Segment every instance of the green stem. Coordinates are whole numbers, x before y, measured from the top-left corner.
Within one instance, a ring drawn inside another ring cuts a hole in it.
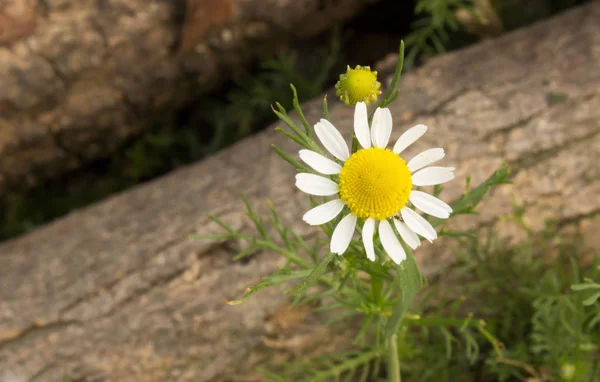
[[[383,281],[380,277],[373,275],[371,275],[371,284],[372,298],[374,303],[378,305],[382,302],[382,294],[381,294],[383,286]]]
[[[376,108],[381,108],[385,107],[391,103],[399,94],[399,92],[396,88],[399,79],[402,71],[404,59],[404,43],[401,39],[399,50],[399,56],[397,64],[395,70],[394,75],[390,84],[384,95],[383,100],[378,104]],[[375,109],[369,116],[369,124],[371,124]]]
[[[293,92],[293,106],[296,112],[300,118],[305,130],[308,137],[312,137],[312,130],[305,117],[300,106],[297,91],[294,85],[290,83],[290,86]]]
[[[397,340],[397,335],[393,334],[390,338],[388,356],[388,382],[401,382],[401,375],[399,359],[398,355]]]
[[[397,92],[396,86],[401,75],[404,59],[404,54],[405,48],[403,39],[400,43],[398,62],[396,66],[394,75],[390,84],[384,96],[384,100],[382,102],[382,106],[386,106],[390,103]]]

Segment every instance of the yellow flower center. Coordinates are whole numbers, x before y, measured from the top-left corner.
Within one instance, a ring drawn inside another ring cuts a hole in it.
[[[336,94],[347,105],[354,105],[358,102],[364,102],[368,105],[369,103],[377,100],[377,96],[382,93],[379,89],[381,85],[377,80],[377,71],[371,71],[369,66],[362,67],[358,64],[355,69],[347,68],[347,72],[341,75],[339,81],[335,84]]]
[[[354,215],[363,218],[374,218],[380,220],[388,219],[400,211],[407,203],[412,186],[412,178],[405,161],[391,150],[379,148],[370,148],[357,151],[344,163],[339,180],[339,192],[341,200],[346,204]]]

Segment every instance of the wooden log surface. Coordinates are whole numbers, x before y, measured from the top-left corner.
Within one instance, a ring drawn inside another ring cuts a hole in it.
[[[241,192],[247,193],[256,207],[271,199],[284,219],[306,236],[316,233],[299,219],[309,203],[294,186],[294,170],[270,151],[272,142],[292,152],[298,148],[270,128],[208,159],[74,213],[25,236],[0,245],[0,380],[37,382],[60,381],[64,374],[81,381],[251,381],[254,366],[282,354],[337,350],[344,345],[345,334],[320,328],[315,313],[285,314],[287,299],[277,288],[264,290],[246,303],[232,308],[223,301],[239,297],[244,289],[277,267],[279,259],[271,253],[260,253],[243,263],[231,261],[236,244],[189,240],[190,233],[211,233],[220,229],[204,215],[212,212],[239,229],[250,229],[242,213]],[[481,216],[454,219],[451,228],[492,227],[499,235],[519,238],[498,216],[511,212],[514,198],[527,207],[525,218],[536,231],[541,229],[546,219],[558,221],[557,234],[563,232],[579,235],[588,250],[600,249],[596,228],[600,222],[600,65],[600,2],[593,2],[549,20],[466,49],[435,58],[425,66],[403,76],[399,84],[403,96],[391,106],[394,122],[393,140],[415,122],[430,125],[428,134],[406,154],[407,158],[428,147],[446,147],[446,165],[456,165],[458,179],[447,186],[445,200],[459,197],[468,174],[476,185],[490,175],[506,157],[512,167],[513,185],[500,187],[480,206]],[[439,275],[452,260],[452,253],[442,238],[432,245],[424,244],[416,254],[426,276]],[[346,133],[352,129],[353,110],[333,101],[330,106],[331,120]],[[320,100],[304,104],[308,120],[314,123],[320,117]]]
[[[95,159],[107,157],[128,139],[139,134],[167,112],[171,113],[244,71],[255,61],[270,58],[277,48],[324,31],[335,23],[350,18],[375,0],[125,0],[0,0],[0,195],[7,189],[22,190],[80,167]]]

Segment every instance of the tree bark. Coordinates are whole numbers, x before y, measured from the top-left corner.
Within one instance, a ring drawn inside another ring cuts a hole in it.
[[[305,196],[294,187],[294,170],[270,151],[272,143],[292,152],[298,148],[271,128],[206,160],[72,214],[34,232],[0,246],[0,379],[23,381],[60,381],[64,374],[82,381],[252,381],[254,366],[276,357],[332,351],[348,346],[352,328],[342,326],[336,333],[318,326],[320,317],[307,309],[291,315],[286,309],[288,298],[275,288],[265,290],[240,306],[227,306],[223,301],[238,298],[245,288],[276,268],[280,259],[272,253],[258,253],[245,263],[231,261],[237,243],[190,240],[190,233],[212,233],[220,231],[204,214],[213,213],[239,229],[249,230],[239,195],[244,191],[263,214],[267,198],[273,202],[283,218],[307,237],[318,232],[301,221],[302,213],[309,207]],[[391,107],[395,125],[393,140],[412,124],[426,123],[430,132],[405,154],[407,159],[424,148],[444,147],[448,153],[444,163],[456,165],[458,179],[448,184],[444,195],[447,200],[459,197],[469,174],[476,185],[490,175],[506,157],[512,167],[513,184],[499,188],[481,203],[479,216],[452,219],[451,229],[490,228],[503,237],[519,238],[499,216],[512,212],[514,198],[527,207],[525,219],[539,232],[548,218],[557,222],[557,236],[564,232],[580,236],[588,251],[600,249],[596,228],[600,222],[600,165],[600,67],[600,2],[593,2],[548,21],[454,53],[436,58],[423,67],[401,77],[401,99]],[[426,243],[415,253],[426,276],[440,275],[453,262],[452,250],[443,238],[430,245]],[[352,130],[353,110],[334,101],[329,95],[331,120],[347,134]],[[321,99],[303,105],[309,122],[319,119]]]
[[[336,22],[347,19],[375,0],[299,0],[282,2],[274,0],[47,0],[0,0],[0,195],[7,189],[22,190],[81,166],[95,159],[108,156],[127,139],[139,133],[161,114],[173,111],[246,69],[252,62],[271,55],[278,46],[322,32]]]

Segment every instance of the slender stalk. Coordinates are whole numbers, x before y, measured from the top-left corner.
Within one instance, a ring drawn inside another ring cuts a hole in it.
[[[374,303],[378,305],[382,302],[382,296],[381,294],[383,286],[383,281],[380,277],[373,275],[371,275],[371,284],[372,298]]]
[[[391,103],[392,99],[395,95],[396,91],[396,87],[402,71],[404,59],[404,52],[405,48],[403,39],[401,40],[399,50],[399,58],[395,70],[395,72],[389,87],[387,89],[380,107],[386,106]]]
[[[399,91],[396,87],[402,71],[404,59],[404,43],[401,39],[399,50],[399,58],[395,70],[394,75],[390,84],[384,95],[383,100],[378,104],[376,108],[382,108],[388,105],[399,96]],[[369,124],[371,124],[375,109],[368,117]]]
[[[387,370],[388,376],[388,382],[401,382],[401,375],[399,359],[398,355],[397,342],[397,335],[393,334],[390,338],[388,354],[388,366]]]
[[[308,136],[308,137],[312,137],[312,130],[305,117],[300,106],[297,91],[294,85],[290,83],[290,86],[293,92],[293,106],[296,112],[300,118],[303,125]]]

